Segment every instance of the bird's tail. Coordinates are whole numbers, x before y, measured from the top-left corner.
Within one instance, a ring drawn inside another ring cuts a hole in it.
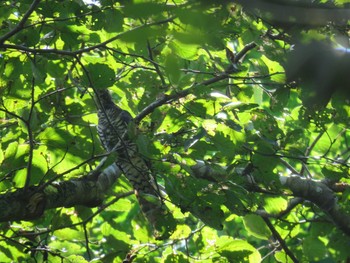
[[[136,153],[128,160],[118,160],[117,162],[127,178],[132,184],[142,212],[152,226],[154,234],[157,239],[164,239],[169,237],[176,227],[176,222],[172,215],[165,205],[157,184],[156,184],[144,159]]]

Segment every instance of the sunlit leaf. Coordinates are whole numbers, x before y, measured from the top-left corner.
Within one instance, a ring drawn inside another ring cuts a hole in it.
[[[112,0],[1,1],[0,7],[0,192],[0,218],[4,218],[0,228],[0,262],[59,262],[63,260],[75,262],[227,262],[347,262],[350,256],[348,230],[350,134],[348,127],[350,113],[349,90],[349,33],[343,13],[347,1],[314,1],[301,5],[286,1],[283,6],[271,1],[265,9],[266,1],[191,1],[185,0],[163,1],[116,1]],[[137,145],[138,154],[149,163],[150,171],[141,171],[154,179],[155,191],[148,192],[151,179],[130,180],[122,174],[108,174],[113,170],[110,164],[132,161],[132,151],[107,152],[102,146],[97,133],[98,117],[94,96],[96,89],[108,89],[116,105],[138,118],[129,124],[121,145],[130,140]],[[163,199],[166,212],[153,225],[141,211],[140,199],[159,204],[159,198]],[[316,185],[329,186],[330,209],[312,202],[317,196],[308,196]],[[99,192],[98,202],[81,206],[91,195]],[[290,185],[290,175],[303,177],[301,185]],[[257,214],[264,212],[272,226]],[[322,16],[312,14],[327,9]],[[107,173],[99,173],[108,167]]]
[[[252,214],[247,214],[249,215],[244,216],[243,221],[246,228],[249,233],[254,236],[260,239],[267,240],[271,237],[271,232],[267,226],[264,221],[260,216]]]
[[[112,86],[115,80],[115,73],[113,69],[112,69],[108,66],[104,64],[98,63],[94,64],[89,64],[87,67],[87,75],[84,76],[84,81],[86,85],[97,89],[103,89]]]
[[[264,199],[265,203],[264,208],[266,211],[267,212],[273,214],[277,214],[283,211],[287,208],[287,202],[284,198],[280,197],[272,198],[272,197],[270,198],[266,198]]]
[[[310,236],[306,238],[303,243],[303,251],[305,256],[311,261],[318,261],[324,258],[325,256],[326,251],[326,247],[324,243],[317,237]]]
[[[255,262],[259,262],[261,259],[260,255],[258,251],[254,249],[254,247],[247,242],[243,240],[235,239],[232,238],[227,236],[222,236],[217,240],[216,247],[217,245],[217,250],[219,254],[225,257],[230,261],[238,261]]]
[[[172,53],[171,53],[166,57],[165,64],[165,69],[166,73],[169,77],[172,82],[172,83],[176,84],[179,80],[181,73],[180,71],[179,58]]]
[[[285,106],[286,108],[286,105],[288,101],[290,93],[290,91],[291,90],[282,88],[283,89],[277,89],[277,90],[273,95],[271,98],[271,109],[275,111],[282,111]]]
[[[105,16],[103,20],[98,22],[100,22],[103,25],[104,29],[108,32],[118,32],[122,30],[123,20],[123,15],[119,10],[115,10],[113,9],[111,10],[105,10],[104,14]]]
[[[77,255],[71,255],[67,257],[67,260],[74,262],[81,263],[86,263],[89,262],[85,259],[84,258],[84,257]]]
[[[274,256],[278,262],[285,263],[291,263],[294,261],[283,251],[277,251],[274,255]]]
[[[191,60],[195,60],[198,56],[198,50],[200,46],[198,45],[182,43],[175,40],[170,43],[170,47],[174,52],[174,54],[176,54],[180,57],[184,59]]]
[[[170,263],[175,262],[184,263],[188,262],[188,258],[184,255],[181,253],[177,253],[175,254],[171,254],[166,257],[162,262],[166,263]]]

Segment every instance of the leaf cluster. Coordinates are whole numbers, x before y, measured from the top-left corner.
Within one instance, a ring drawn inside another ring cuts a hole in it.
[[[151,164],[156,181],[166,193],[165,201],[177,222],[176,230],[168,240],[155,241],[134,196],[128,193],[133,189],[128,181],[123,177],[106,193],[104,202],[96,207],[64,207],[48,210],[36,220],[7,222],[0,225],[0,262],[18,261],[87,262],[94,259],[103,262],[193,262],[258,262],[265,259],[271,262],[319,261],[328,257],[330,262],[344,261],[350,257],[348,249],[349,236],[336,227],[327,213],[312,202],[293,198],[292,191],[282,184],[280,178],[294,174],[304,178],[324,181],[337,197],[339,208],[349,213],[349,136],[348,121],[350,110],[348,94],[345,90],[349,83],[346,71],[349,52],[334,49],[342,37],[348,38],[348,26],[331,21],[315,25],[282,23],[274,12],[266,12],[262,5],[257,12],[250,2],[238,4],[229,2],[180,0],[166,1],[116,1],[112,0],[88,1],[1,1],[0,9],[0,194],[33,187],[43,187],[56,182],[82,178],[95,169],[105,155],[96,134],[96,106],[92,96],[97,89],[109,89],[117,105],[135,116],[134,138],[140,152]],[[347,3],[336,1],[332,8],[339,8]],[[314,3],[315,10],[325,6]],[[105,162],[111,164],[113,156]],[[198,164],[205,164],[200,170]]]

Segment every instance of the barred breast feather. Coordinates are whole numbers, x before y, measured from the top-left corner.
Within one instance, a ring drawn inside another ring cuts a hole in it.
[[[129,139],[128,132],[128,126],[133,120],[130,113],[118,107],[114,102],[108,90],[96,90],[95,100],[98,108],[98,122],[97,131],[103,147],[107,152],[115,151],[117,155],[116,163],[130,182],[133,187],[142,211],[146,218],[152,225],[156,236],[163,238],[167,236],[171,230],[169,223],[174,224],[172,216],[167,211],[150,170],[144,157],[138,153],[137,146],[134,142]]]

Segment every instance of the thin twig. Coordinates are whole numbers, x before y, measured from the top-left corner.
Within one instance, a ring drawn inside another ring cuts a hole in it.
[[[313,149],[317,143],[323,135],[325,131],[323,131],[319,133],[315,139],[311,144],[305,151],[304,156],[307,158],[310,154]],[[306,167],[304,165],[301,169],[299,174],[302,175],[303,175]]]
[[[280,162],[289,170],[294,174],[296,174],[296,175],[300,173],[292,166],[286,161],[282,158],[280,158]]]
[[[30,48],[20,45],[6,44],[2,44],[2,42],[0,42],[0,47],[6,49],[14,49],[16,50],[28,52],[34,54],[54,54],[75,57],[80,54],[85,53],[87,53],[96,49],[105,49],[107,45],[108,44],[131,32],[148,27],[161,24],[168,23],[174,20],[175,17],[171,17],[166,19],[159,21],[154,22],[141,25],[133,28],[127,31],[121,33],[107,40],[96,45],[76,50],[77,51],[73,51],[54,49],[42,49]]]
[[[89,260],[93,259],[91,257],[91,250],[89,246],[89,242],[90,244],[88,235],[87,224],[85,223],[84,222],[83,226],[85,241],[86,252]]]
[[[34,142],[31,124],[31,119],[33,115],[35,104],[34,91],[35,93],[35,79],[36,78],[32,77],[32,85],[31,90],[32,88],[31,95],[31,105],[29,114],[28,118],[25,123],[27,128],[29,143],[29,151],[28,156],[27,171],[26,178],[24,188],[26,189],[29,187],[30,183],[32,167],[34,150]]]
[[[277,239],[280,245],[285,252],[291,259],[294,263],[298,263],[299,261],[295,256],[290,250],[286,244],[284,240],[280,235],[273,225],[267,217],[262,216],[262,220],[263,219],[270,230],[275,238]]]
[[[257,45],[253,42],[252,42],[248,44],[244,46],[244,47],[241,51],[237,53],[234,59],[234,63],[238,63],[247,53],[249,51],[252,49],[254,49]]]
[[[134,120],[137,125],[143,118],[152,112],[157,108],[165,104],[167,104],[173,101],[184,97],[192,93],[192,89],[202,86],[207,86],[217,82],[224,79],[227,79],[235,70],[231,64],[224,72],[214,77],[199,83],[194,83],[188,88],[182,91],[174,93],[170,95],[165,95],[161,97],[161,98],[150,104],[146,107],[136,116]],[[239,52],[237,54],[235,58],[235,64],[250,50],[256,47],[256,43],[249,43]]]
[[[161,80],[163,88],[164,87],[166,86],[166,82],[164,77],[162,73],[159,68],[159,65],[158,64],[154,62],[153,53],[152,49],[150,45],[150,43],[147,39],[147,45],[150,61],[153,65],[157,73]]]

